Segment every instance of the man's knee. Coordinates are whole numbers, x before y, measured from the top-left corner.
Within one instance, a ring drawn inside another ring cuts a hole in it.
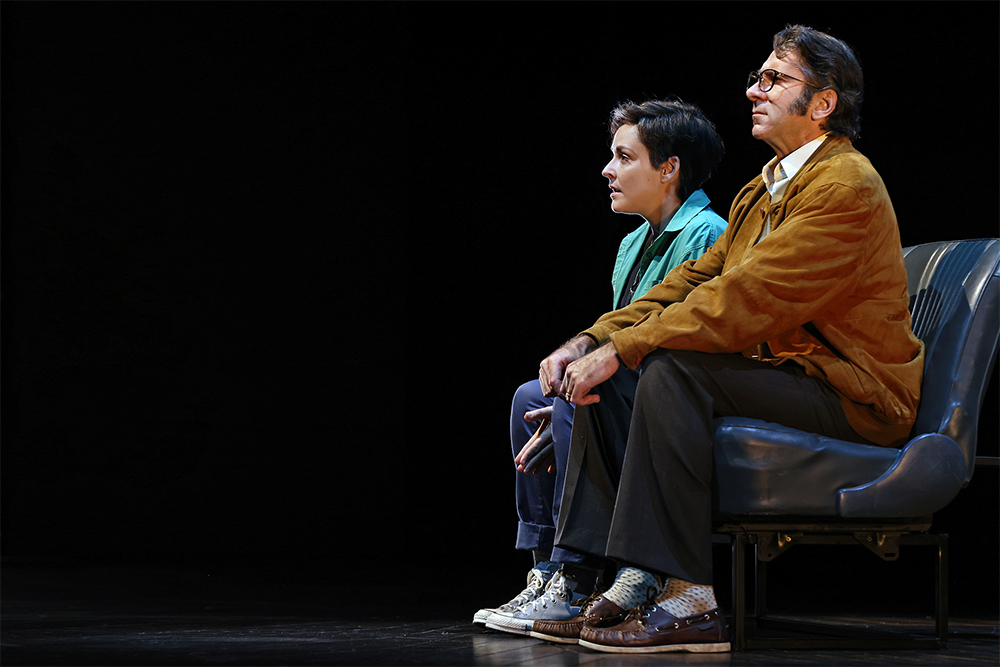
[[[636,392],[636,403],[652,400],[656,400],[663,395],[666,386],[674,383],[679,375],[686,374],[686,370],[690,365],[690,355],[699,353],[662,349],[651,353],[644,358],[640,366],[640,374]]]
[[[640,369],[644,375],[649,372],[661,372],[665,369],[680,365],[685,366],[692,365],[699,366],[709,360],[719,357],[721,355],[712,353],[684,350],[658,349],[645,356],[640,365]]]
[[[650,386],[675,383],[683,379],[686,383],[701,384],[712,384],[714,374],[719,372],[726,373],[742,370],[749,362],[741,354],[716,353],[682,350],[672,350],[662,349],[653,352],[646,356],[641,363],[640,388],[645,384],[647,392]]]

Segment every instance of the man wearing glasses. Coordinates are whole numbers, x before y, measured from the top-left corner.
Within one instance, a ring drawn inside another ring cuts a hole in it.
[[[728,651],[729,643],[712,587],[711,527],[712,515],[713,419],[724,416],[750,417],[843,440],[898,447],[914,425],[923,367],[923,344],[911,333],[906,277],[897,222],[883,182],[868,160],[852,146],[858,130],[863,73],[851,49],[838,39],[803,26],[788,26],[773,38],[773,52],[748,81],[753,136],[772,147],[776,157],[735,197],[726,232],[704,256],[676,267],[642,298],[607,315],[541,362],[541,388],[577,405],[556,543],[563,548],[612,560],[621,568],[613,586],[562,626],[535,622],[538,634],[563,636],[575,621],[582,646],[609,652]],[[615,384],[607,381],[622,364],[642,372],[633,398],[612,400]],[[626,609],[637,610],[616,626],[606,622]]]

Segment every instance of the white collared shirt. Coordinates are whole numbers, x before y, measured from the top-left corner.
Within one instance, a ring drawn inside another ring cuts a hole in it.
[[[765,165],[762,170],[762,177],[771,197],[771,204],[775,204],[782,199],[786,186],[812,155],[827,138],[827,133],[800,147],[782,159],[774,158]],[[768,214],[764,222],[763,229],[758,242],[764,238],[770,231],[770,214]]]

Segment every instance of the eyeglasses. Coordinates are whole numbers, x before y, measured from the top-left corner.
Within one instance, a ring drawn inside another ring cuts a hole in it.
[[[766,69],[764,70],[758,70],[750,72],[747,84],[748,89],[754,85],[755,83],[759,85],[760,92],[769,92],[780,77],[800,82],[813,88],[820,88],[803,80],[791,76],[773,69]]]

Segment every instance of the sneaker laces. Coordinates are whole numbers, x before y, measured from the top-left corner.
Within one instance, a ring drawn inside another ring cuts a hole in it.
[[[568,586],[568,581],[561,571],[554,573],[552,578],[546,586],[545,591],[541,596],[531,602],[532,613],[538,611],[540,604],[542,608],[547,608],[550,601],[554,603],[556,599],[566,602],[570,600],[572,593]]]
[[[513,610],[522,606],[539,598],[546,587],[546,585],[541,576],[538,575],[536,570],[532,570],[529,574],[529,579],[527,587],[510,601],[502,606],[501,609]]]

